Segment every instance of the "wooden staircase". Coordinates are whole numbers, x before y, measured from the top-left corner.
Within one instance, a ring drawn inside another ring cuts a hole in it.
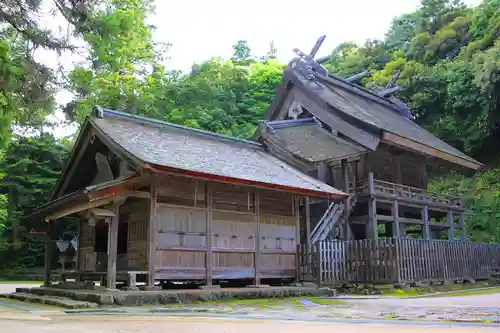
[[[332,230],[346,222],[350,215],[356,203],[356,198],[353,194],[348,201],[349,202],[347,210],[344,203],[337,203],[333,202],[329,205],[327,209],[312,231],[310,237],[310,243],[314,244],[318,241],[322,241],[327,239]]]

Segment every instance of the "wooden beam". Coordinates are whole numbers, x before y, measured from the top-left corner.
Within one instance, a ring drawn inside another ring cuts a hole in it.
[[[431,233],[429,217],[428,209],[427,205],[424,205],[424,207],[422,210],[423,231],[423,238],[427,240],[430,240],[431,238]]]
[[[149,288],[154,287],[155,280],[154,277],[155,272],[156,250],[156,217],[157,195],[157,189],[156,184],[154,178],[150,186],[150,199],[149,212],[148,235],[148,277],[147,284]]]
[[[403,137],[393,133],[384,131],[382,137],[382,142],[391,145],[398,147],[407,149],[426,155],[439,158],[474,170],[477,170],[482,167],[481,163],[472,161],[458,157],[423,144],[417,142]]]
[[[106,217],[115,217],[116,215],[114,211],[107,209],[97,208],[93,208],[89,210],[93,215],[97,216]]]
[[[467,213],[465,208],[451,207],[447,205],[442,205],[426,201],[418,200],[412,199],[414,200],[408,200],[407,198],[401,197],[394,195],[390,195],[384,194],[380,192],[376,194],[378,203],[385,203],[391,205],[394,200],[398,200],[399,206],[402,207],[407,207],[418,208],[422,209],[424,205],[427,205],[429,210],[443,212],[447,212],[451,209],[456,213],[464,212],[466,215]]]
[[[462,241],[466,241],[466,232],[465,221],[465,217],[464,213],[460,213],[459,218],[459,225],[461,230],[460,231],[460,240]]]
[[[448,211],[447,217],[447,221],[449,226],[448,233],[448,240],[453,241],[455,237],[454,236],[454,222],[453,213],[452,211]]]
[[[123,193],[129,197],[140,198],[146,199],[150,199],[150,194],[149,192],[141,191],[125,191],[127,192]]]
[[[107,204],[108,204],[114,200],[121,198],[122,197],[109,197],[105,198],[90,202],[74,206],[60,211],[50,215],[45,218],[46,221],[55,220],[62,217],[77,213]]]
[[[213,270],[213,256],[212,251],[213,247],[212,242],[212,225],[213,221],[212,200],[212,188],[210,182],[206,182],[206,186],[205,190],[206,192],[205,198],[206,196],[206,204],[207,208],[206,213],[206,242],[207,246],[206,257],[206,286],[212,286]]]
[[[84,133],[88,123],[82,126],[82,131],[78,136],[69,158],[68,165],[64,169],[61,176],[60,180],[56,183],[55,187],[55,191],[51,194],[51,200],[52,200],[60,196],[60,195],[66,188],[74,173],[77,168],[78,164],[86,150],[88,146],[93,135],[93,131],[91,129]],[[81,139],[81,144],[78,143]]]
[[[107,276],[106,280],[107,284],[107,288],[116,289],[116,274],[117,252],[118,237],[119,217],[119,206],[116,206],[114,210],[114,216],[110,221],[108,225],[108,245],[107,272]]]

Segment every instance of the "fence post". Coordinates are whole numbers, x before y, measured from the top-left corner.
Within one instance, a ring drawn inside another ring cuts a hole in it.
[[[316,271],[316,284],[320,287],[321,287],[322,277],[322,241],[317,241],[313,246],[314,252],[315,250]]]
[[[400,261],[400,248],[399,250],[400,244],[400,239],[398,236],[397,238],[393,238],[394,242],[395,250],[395,261],[396,277],[397,283],[401,283],[402,282],[401,280]]]

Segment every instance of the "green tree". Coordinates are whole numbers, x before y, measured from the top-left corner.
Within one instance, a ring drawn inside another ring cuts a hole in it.
[[[248,46],[246,40],[240,40],[234,45],[233,46],[233,55],[231,59],[233,63],[243,65],[247,65],[252,61],[251,58],[251,50]]]
[[[4,153],[0,165],[0,171],[3,176],[3,180],[0,186],[0,192],[7,196],[7,202],[0,201],[0,220],[4,218],[5,228],[0,235],[0,270],[14,270],[20,268],[31,267],[43,265],[43,241],[29,235],[29,231],[34,227],[23,222],[22,217],[29,213],[48,200],[55,184],[61,173],[69,154],[68,145],[56,140],[53,136],[45,134],[36,138],[15,137],[10,143]]]

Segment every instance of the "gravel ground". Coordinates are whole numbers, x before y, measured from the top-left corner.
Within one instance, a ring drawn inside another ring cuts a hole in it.
[[[373,303],[380,304],[398,304],[404,306],[421,306],[444,307],[498,307],[500,310],[500,294],[486,294],[482,295],[471,295],[465,296],[443,297],[412,298],[402,299],[388,299],[366,300],[360,302],[367,304]]]
[[[115,317],[111,316],[101,317],[89,317],[59,316],[50,321],[24,320],[0,320],[0,332],[19,333],[31,332],[44,333],[48,332],[53,333],[146,333],[154,332],[203,333],[256,333],[277,333],[281,332],[294,333],[302,333],[306,331],[310,333],[336,332],[349,333],[411,333],[418,332],[439,333],[443,332],[464,333],[481,333],[498,332],[497,328],[481,327],[418,326],[410,325],[360,324],[348,324],[301,322],[266,321],[262,320],[189,318],[175,318]]]

